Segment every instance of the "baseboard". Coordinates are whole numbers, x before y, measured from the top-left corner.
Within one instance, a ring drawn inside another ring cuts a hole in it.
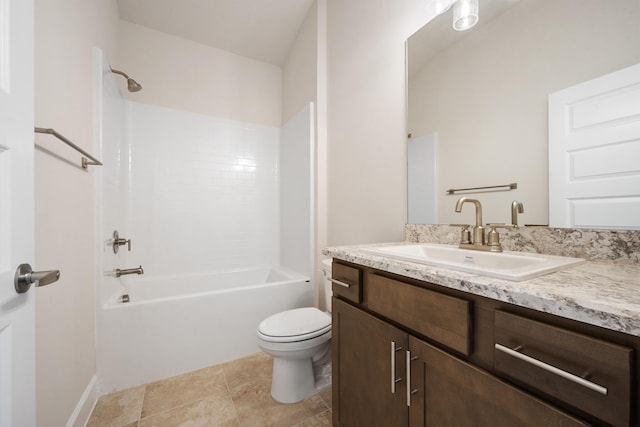
[[[85,427],[97,400],[97,378],[95,374],[91,379],[67,423],[65,427]]]

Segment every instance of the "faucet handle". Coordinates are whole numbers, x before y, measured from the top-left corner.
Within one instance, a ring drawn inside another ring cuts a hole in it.
[[[118,253],[119,246],[126,245],[127,245],[128,251],[131,251],[131,239],[128,239],[120,238],[117,230],[116,229],[113,233],[112,246],[114,254]]]
[[[496,229],[499,228],[510,228],[517,229],[519,226],[512,224],[504,224],[488,223],[486,227],[489,227],[489,232],[487,236],[487,244],[490,248],[490,251],[495,252],[502,252],[502,247],[500,241],[500,236]]]
[[[461,232],[460,244],[471,244],[471,232],[469,229],[470,226],[465,224],[456,224],[461,227],[462,227]]]

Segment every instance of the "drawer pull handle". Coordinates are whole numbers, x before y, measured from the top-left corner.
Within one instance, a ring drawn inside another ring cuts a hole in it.
[[[330,277],[329,281],[335,284],[346,288],[350,288],[351,285],[347,283],[331,278]]]
[[[406,392],[407,390],[406,400],[407,398],[407,407],[411,407],[411,395],[416,393],[419,391],[416,389],[411,389],[411,362],[416,360],[419,358],[416,356],[412,357],[411,352],[407,350],[406,353],[406,367],[407,387]]]
[[[391,340],[391,393],[395,395],[396,389],[396,384],[401,381],[402,381],[402,377],[396,378],[396,352],[402,350],[402,347],[396,347],[396,342]]]
[[[604,387],[573,374],[541,361],[510,348],[497,343],[495,345],[495,349],[502,352],[547,371],[555,374],[561,377],[588,388],[591,390],[604,395],[608,395],[608,390]]]

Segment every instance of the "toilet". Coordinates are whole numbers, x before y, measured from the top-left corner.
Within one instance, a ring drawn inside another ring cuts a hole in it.
[[[258,346],[266,353],[274,357],[271,394],[276,401],[283,403],[296,403],[331,386],[331,314],[314,307],[305,307],[285,311],[275,314],[262,321],[257,329]],[[331,286],[328,279],[331,273],[331,259],[323,261],[323,271],[326,278],[323,283],[326,306],[330,310],[331,298]]]

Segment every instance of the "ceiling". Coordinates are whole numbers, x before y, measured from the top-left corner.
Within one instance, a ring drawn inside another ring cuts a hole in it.
[[[162,32],[278,66],[282,65],[287,54],[295,39],[313,0],[117,0],[121,19]]]

